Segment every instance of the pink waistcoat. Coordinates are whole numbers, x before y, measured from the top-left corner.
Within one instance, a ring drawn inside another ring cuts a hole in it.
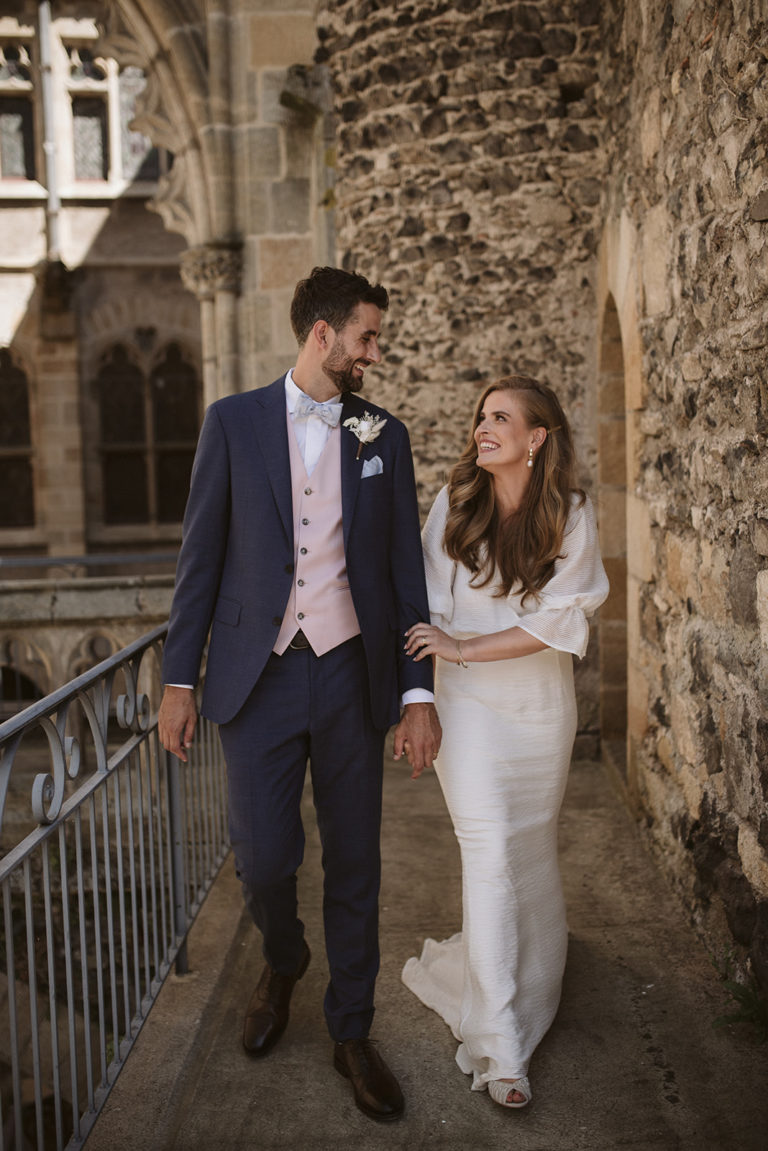
[[[316,655],[321,655],[358,634],[360,630],[349,587],[343,541],[340,457],[341,434],[339,425],[332,430],[318,462],[308,478],[299,450],[291,418],[287,415],[293,502],[294,536],[294,581],[281,628],[273,650],[282,656],[298,629],[303,631]]]

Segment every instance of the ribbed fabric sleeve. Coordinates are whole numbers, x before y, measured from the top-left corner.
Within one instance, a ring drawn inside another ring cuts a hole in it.
[[[457,566],[456,562],[450,559],[443,548],[443,539],[449,507],[447,486],[444,486],[436,497],[422,532],[422,540],[431,622],[442,627],[452,621],[454,608],[453,589]]]

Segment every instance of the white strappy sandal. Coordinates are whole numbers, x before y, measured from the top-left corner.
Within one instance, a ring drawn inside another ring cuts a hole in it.
[[[515,1109],[519,1109],[526,1106],[532,1100],[532,1093],[528,1077],[524,1076],[514,1081],[494,1080],[489,1081],[487,1085],[488,1093],[494,1101],[502,1106]],[[516,1092],[524,1097],[522,1102],[509,1101],[509,1096]]]

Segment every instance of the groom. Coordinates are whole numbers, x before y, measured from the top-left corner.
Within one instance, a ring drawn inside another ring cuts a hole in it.
[[[248,910],[262,933],[265,966],[246,1013],[242,1042],[253,1056],[268,1053],[287,1025],[291,994],[311,958],[297,910],[296,877],[305,845],[299,807],[308,759],[323,853],[325,941],[330,974],[324,1005],[337,1070],[351,1080],[357,1107],[374,1120],[398,1119],[404,1106],[398,1082],[368,1037],[374,1011],[374,986],[379,964],[378,934],[379,846],[384,736],[393,723],[395,758],[405,753],[416,775],[431,763],[439,747],[440,729],[433,703],[430,661],[415,662],[404,653],[405,630],[428,615],[413,468],[407,431],[396,418],[357,397],[367,366],[381,361],[378,338],[389,294],[357,273],[317,267],[296,286],[290,317],[299,348],[295,367],[268,387],[219,399],[206,413],[194,464],[163,666],[164,694],[159,713],[159,734],[165,748],[185,761],[197,719],[194,692],[206,638],[211,631],[201,711],[218,725],[227,765],[232,844]]]

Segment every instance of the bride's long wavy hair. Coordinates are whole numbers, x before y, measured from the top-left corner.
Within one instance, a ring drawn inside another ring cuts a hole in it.
[[[552,389],[529,376],[515,375],[499,379],[488,387],[478,401],[466,445],[449,476],[449,509],[443,541],[447,554],[473,572],[473,586],[484,587],[498,578],[497,596],[507,596],[513,588],[522,592],[523,601],[530,595],[537,597],[554,572],[555,561],[560,558],[572,494],[577,493],[582,504],[586,494],[575,485],[575,456],[570,428],[559,400]],[[527,424],[530,429],[543,427],[548,433],[534,457],[530,478],[521,506],[510,516],[501,518],[496,503],[492,475],[476,463],[478,451],[474,437],[487,397],[497,390],[515,393]]]

